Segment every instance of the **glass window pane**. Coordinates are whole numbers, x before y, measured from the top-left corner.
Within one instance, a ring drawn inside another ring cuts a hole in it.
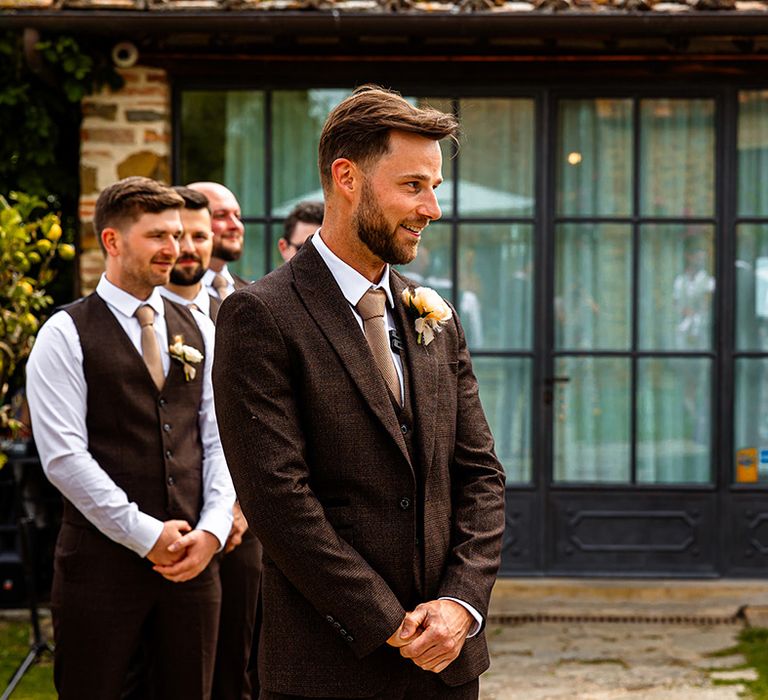
[[[276,216],[286,216],[298,202],[305,200],[323,200],[317,165],[319,137],[326,118],[331,109],[348,95],[349,90],[325,90],[277,91],[272,92],[272,213]]]
[[[451,226],[447,224],[433,223],[423,232],[416,258],[408,265],[399,267],[400,272],[420,286],[432,287],[442,296],[452,302],[454,300],[452,266]]]
[[[226,109],[222,109],[226,93],[206,91],[185,91],[181,93],[180,110],[181,123],[180,154],[180,164],[181,182],[185,184],[196,181],[211,181],[222,182],[224,175],[224,150],[226,127]]]
[[[559,349],[626,349],[630,346],[631,334],[632,239],[630,227],[616,224],[568,224],[557,227],[556,235],[556,295],[555,300],[556,344]]]
[[[268,272],[265,257],[265,226],[262,224],[246,223],[243,253],[240,259],[236,262],[228,263],[228,268],[245,279],[251,281],[258,279]]]
[[[639,349],[674,350],[710,350],[712,346],[712,316],[715,285],[714,272],[714,232],[711,226],[665,224],[641,227],[640,248]]]
[[[559,103],[558,126],[557,207],[559,215],[572,216],[595,216],[628,215],[632,213],[632,157],[633,129],[632,101],[627,99],[592,99],[588,100],[564,100]]]
[[[478,357],[473,360],[473,368],[478,380],[481,401],[495,439],[497,456],[504,466],[508,483],[530,483],[532,476],[531,442],[531,361],[527,358],[498,358]]]
[[[459,215],[463,217],[523,216],[533,214],[534,196],[534,101],[529,99],[470,99],[460,101],[460,112],[463,136],[460,154]]]
[[[768,215],[768,188],[764,185],[768,180],[768,91],[741,91],[739,95],[738,140],[738,213],[743,216],[761,216]]]
[[[736,451],[735,481],[744,483],[755,482],[768,483],[768,358],[738,358],[736,362],[735,393],[735,419],[734,444]]]
[[[630,360],[623,358],[559,357],[556,362],[556,376],[569,378],[569,382],[557,383],[555,396],[554,459],[554,477],[557,482],[596,482],[628,483],[630,479]]]
[[[200,180],[220,182],[230,188],[239,200],[243,215],[247,217],[264,215],[264,162],[264,93],[259,91],[184,91],[181,101],[181,175],[183,184]]]
[[[477,225],[461,225],[459,233],[459,293],[458,308],[471,349],[530,349],[532,344],[533,271],[532,266],[532,226],[520,224]]]
[[[639,483],[708,483],[711,478],[710,459],[711,439],[711,360],[707,358],[640,358],[638,362],[637,429],[637,478]]]
[[[715,106],[714,99],[656,99],[641,101],[641,187],[640,192],[641,214],[651,216],[708,216],[714,213],[715,140],[714,131]]]
[[[736,341],[737,349],[763,351],[768,349],[768,224],[745,224],[737,227],[737,252],[735,264],[736,292]]]

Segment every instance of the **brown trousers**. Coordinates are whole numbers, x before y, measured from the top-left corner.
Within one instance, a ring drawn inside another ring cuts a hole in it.
[[[478,679],[457,687],[449,687],[435,674],[423,671],[409,661],[410,666],[382,692],[371,697],[370,700],[477,700],[479,693],[479,683]],[[262,690],[258,700],[310,700],[298,696],[281,694]],[[312,698],[311,700],[333,700],[330,698]]]
[[[260,696],[256,669],[248,670],[251,654],[256,659],[260,624],[257,613],[260,590],[262,546],[249,529],[245,534],[242,542],[236,549],[220,558],[219,570],[222,590],[222,599],[212,698],[216,700],[255,700]]]
[[[137,649],[144,643],[151,654],[152,697],[164,700],[210,700],[213,674],[221,590],[215,562],[193,580],[183,583],[172,583],[151,570],[151,563],[93,530],[69,525],[64,523],[57,544],[52,595],[52,610],[55,642],[54,681],[61,700],[82,700],[86,698],[118,700],[123,692],[127,669]]]

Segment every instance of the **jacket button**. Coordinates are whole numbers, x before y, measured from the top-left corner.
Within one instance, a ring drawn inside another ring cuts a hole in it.
[[[407,425],[406,424],[402,424],[400,427],[403,435],[407,435],[409,431],[409,429]]]
[[[171,425],[167,423],[166,423],[164,424],[163,425],[163,431],[167,433],[171,431]]]
[[[167,479],[167,483],[172,486],[173,485],[175,484],[175,480],[173,476],[169,476]]]
[[[347,635],[346,637],[346,641],[351,643],[355,640],[354,639],[351,635]]]
[[[165,451],[165,455],[167,459],[168,459],[172,458],[173,454],[171,450],[169,449]]]
[[[334,622],[333,625],[335,629],[340,630],[341,630],[341,624],[338,622]]]
[[[333,624],[334,623],[334,619],[332,616],[328,615],[326,616],[326,620],[329,624]]]
[[[166,399],[165,399],[161,397],[158,402],[158,403],[161,408],[166,406],[167,402]]]
[[[409,509],[411,504],[410,499],[405,497],[400,500],[399,505],[400,508],[405,511]]]

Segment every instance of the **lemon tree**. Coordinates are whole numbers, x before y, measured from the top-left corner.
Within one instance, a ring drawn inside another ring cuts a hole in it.
[[[11,381],[21,370],[30,352],[43,315],[54,300],[45,290],[55,276],[57,271],[52,265],[55,259],[72,260],[75,254],[74,246],[62,241],[62,227],[58,216],[54,213],[34,214],[45,210],[46,206],[39,198],[11,192],[8,200],[0,194],[0,435],[15,434],[22,426],[12,415],[11,406],[8,402]],[[0,452],[0,466],[5,463],[6,457]]]

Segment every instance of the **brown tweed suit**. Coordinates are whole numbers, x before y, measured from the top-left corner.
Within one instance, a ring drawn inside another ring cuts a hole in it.
[[[373,697],[413,673],[414,665],[385,643],[415,604],[447,595],[468,602],[485,617],[498,564],[503,526],[503,472],[493,452],[493,441],[478,398],[478,390],[458,318],[451,321],[429,346],[417,344],[412,322],[399,300],[407,279],[391,271],[396,321],[405,346],[402,357],[410,379],[414,418],[411,455],[386,387],[348,303],[313,245],[304,245],[290,263],[224,301],[218,316],[214,381],[221,438],[243,510],[266,550],[262,585],[264,613],[259,663],[262,688],[270,692],[315,697]],[[468,640],[460,655],[439,677],[453,687],[472,681],[489,666],[487,647],[483,633]]]

